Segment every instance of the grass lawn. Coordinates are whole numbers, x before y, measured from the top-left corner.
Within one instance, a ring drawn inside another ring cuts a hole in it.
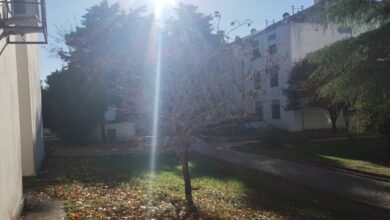
[[[159,155],[158,158],[156,175],[154,185],[150,187],[148,175],[149,171],[149,156],[145,155],[96,157],[92,158],[70,158],[66,160],[65,168],[66,180],[41,186],[40,190],[58,199],[64,200],[68,219],[143,219],[152,217],[156,219],[184,219],[183,204],[183,184],[180,173],[180,167],[175,155]],[[324,207],[314,200],[299,198],[281,192],[266,184],[257,183],[236,177],[233,173],[221,167],[216,163],[198,155],[193,155],[191,165],[191,171],[193,179],[194,199],[200,213],[192,219],[325,219],[349,219],[349,217]],[[152,193],[147,192],[152,187]]]
[[[316,162],[327,165],[358,170],[371,173],[390,176],[390,149],[385,148],[385,140],[380,138],[374,139],[362,139],[356,140],[352,143],[346,140],[344,141],[337,141],[314,143],[297,143],[286,145],[281,148],[272,148],[265,146],[262,144],[253,144],[235,148],[236,150],[254,153],[265,154],[269,153],[288,158],[299,159]]]

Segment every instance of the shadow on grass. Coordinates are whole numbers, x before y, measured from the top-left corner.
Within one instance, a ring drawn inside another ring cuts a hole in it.
[[[327,164],[338,167],[361,169],[364,171],[385,175],[390,175],[390,149],[387,148],[384,138],[376,138],[372,139],[362,139],[356,140],[352,143],[346,140],[314,143],[294,143],[282,148],[271,148],[257,144],[253,144],[234,148],[239,151],[262,154],[274,153],[286,156],[286,158],[299,159]]]
[[[218,163],[199,155],[191,155],[191,172],[195,197],[199,197],[206,198],[214,202],[220,201],[227,205],[240,204],[239,206],[253,210],[259,210],[274,213],[279,216],[288,216],[288,218],[303,219],[337,219],[339,215],[328,210],[315,202],[285,194],[279,191],[266,183],[261,183],[245,178],[237,177],[236,174],[224,168]],[[66,161],[66,174],[67,180],[71,182],[76,181],[89,185],[102,184],[111,188],[119,187],[123,184],[129,184],[133,183],[142,184],[146,184],[150,168],[149,154],[138,154],[127,156],[112,156],[81,158],[68,158]],[[162,183],[160,192],[169,191],[168,193],[183,196],[180,162],[176,155],[165,154],[161,154],[157,156],[156,168],[157,166],[156,174],[158,178],[166,178],[166,182]]]
[[[194,163],[192,171],[192,177],[195,183],[197,179],[208,178],[223,181],[234,181],[242,185],[241,192],[238,199],[245,202],[243,205],[254,210],[262,210],[274,213],[283,216],[287,219],[354,219],[354,217],[326,208],[313,198],[309,199],[309,198],[298,197],[294,192],[288,193],[284,191],[280,191],[280,188],[273,185],[273,181],[268,181],[266,175],[259,178],[249,175],[257,175],[250,172],[237,175],[237,171],[234,172],[226,167],[208,158],[198,155],[193,155]]]

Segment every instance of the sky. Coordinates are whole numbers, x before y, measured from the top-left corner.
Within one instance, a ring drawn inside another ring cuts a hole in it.
[[[220,12],[222,16],[220,29],[228,31],[231,21],[237,20],[242,21],[249,19],[254,24],[249,28],[243,27],[232,33],[232,37],[237,36],[244,36],[250,33],[250,29],[255,28],[258,30],[265,28],[267,20],[276,22],[282,18],[283,13],[287,12],[292,14],[292,5],[296,8],[307,8],[313,4],[314,0],[181,0],[182,2],[193,4],[198,6],[198,11],[205,14],[213,14],[216,10]],[[64,1],[54,0],[46,0],[47,10],[47,16],[49,39],[49,44],[40,47],[41,79],[43,80],[54,71],[61,68],[63,64],[60,59],[50,52],[52,48],[57,47],[56,37],[59,29],[66,30],[79,24],[82,16],[86,13],[86,9],[94,5],[98,4],[103,0],[68,0]],[[174,6],[179,0],[107,0],[111,3],[119,2],[124,8],[125,11],[129,8],[137,8],[143,6],[147,7],[147,13],[156,13],[156,1],[161,1],[161,21],[172,16]]]

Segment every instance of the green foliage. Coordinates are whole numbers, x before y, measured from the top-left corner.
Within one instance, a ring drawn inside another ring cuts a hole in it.
[[[315,65],[310,64],[306,59],[294,65],[290,74],[288,82],[287,81],[288,87],[283,90],[283,94],[288,98],[288,103],[286,107],[287,110],[295,110],[310,106],[317,107],[322,103],[317,94],[317,89],[319,86],[320,82],[310,79],[310,75],[311,76],[315,69]]]
[[[354,125],[361,131],[370,128],[375,128],[385,133],[389,133],[390,111],[390,92],[389,88],[390,82],[390,22],[378,29],[363,34],[358,37],[345,40],[336,43],[311,54],[307,58],[309,62],[317,66],[312,77],[319,80],[326,80],[326,84],[322,85],[319,91],[320,96],[328,98],[337,102],[342,101],[348,104],[354,113]]]
[[[317,70],[317,64],[309,63],[307,59],[295,64],[289,76],[288,85],[287,89],[283,89],[283,94],[287,97],[288,101],[286,108],[288,110],[296,110],[308,107],[313,107],[323,109],[332,123],[332,128],[334,133],[337,133],[337,128],[336,123],[339,116],[341,112],[346,106],[344,100],[337,100],[326,96],[322,96],[320,93],[321,88],[326,84],[328,79],[324,78],[316,78],[312,77],[314,72]]]
[[[259,129],[258,134],[258,138],[264,146],[272,148],[279,148],[283,147],[287,140],[288,136],[288,131],[271,126],[268,127],[263,129]]]
[[[108,96],[103,85],[94,81],[90,80],[78,72],[73,72],[70,70],[63,69],[54,73],[47,78],[47,84],[49,85],[44,91],[43,103],[51,106],[47,106],[44,109],[44,115],[48,121],[48,126],[56,132],[63,139],[68,142],[75,143],[81,143],[85,142],[91,133],[98,125],[105,110]]]

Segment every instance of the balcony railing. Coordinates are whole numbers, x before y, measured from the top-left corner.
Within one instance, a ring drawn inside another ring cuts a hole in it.
[[[47,28],[46,13],[46,7],[45,0],[0,0],[0,40],[6,38],[6,44],[47,44],[48,38]],[[24,36],[31,33],[38,33],[42,35],[37,40],[31,41],[27,40]],[[11,36],[16,36],[14,35],[22,37],[15,37],[11,38]]]

